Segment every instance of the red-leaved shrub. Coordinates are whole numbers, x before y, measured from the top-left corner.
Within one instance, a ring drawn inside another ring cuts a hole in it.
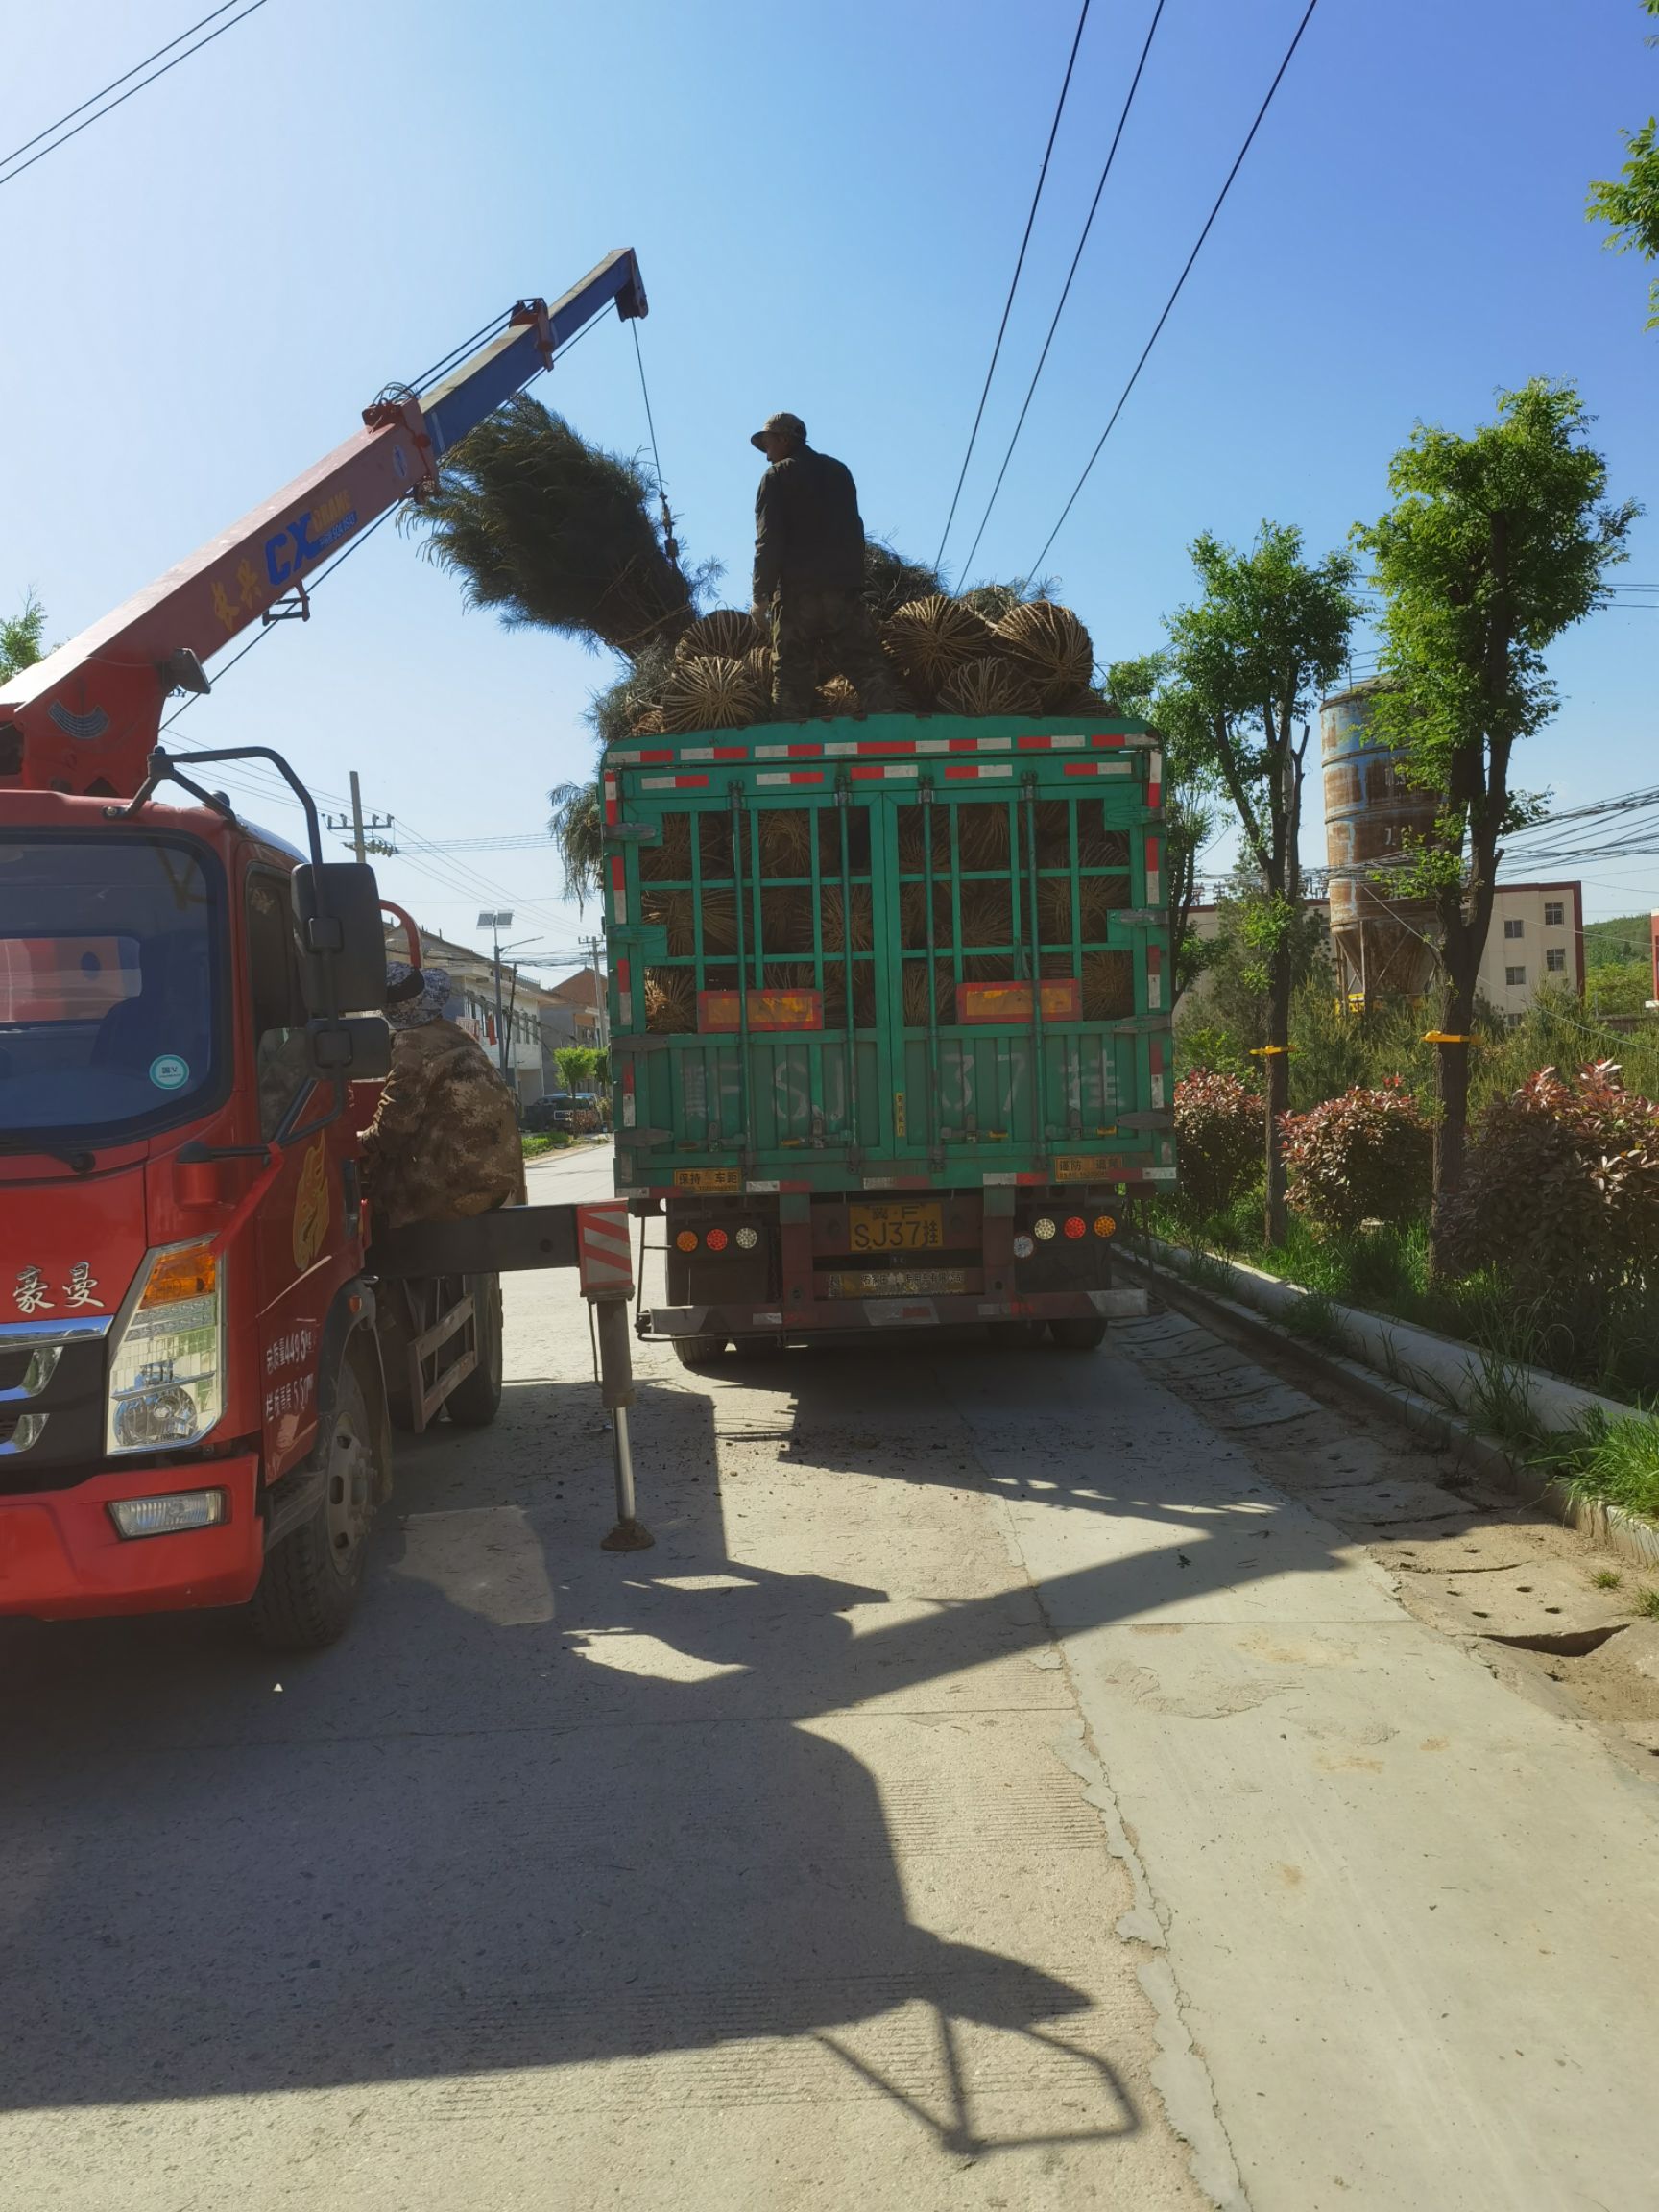
[[[1517,1291],[1591,1312],[1623,1287],[1659,1278],[1659,1105],[1623,1087],[1616,1064],[1604,1062],[1583,1069],[1575,1080],[1545,1068],[1510,1095],[1487,1106],[1467,1155],[1462,1185],[1445,1202],[1440,1221],[1449,1263],[1459,1273],[1490,1266],[1504,1269]]]
[[[1280,1122],[1288,1175],[1288,1206],[1320,1228],[1351,1233],[1368,1218],[1400,1225],[1427,1217],[1431,1187],[1432,1131],[1416,1103],[1396,1077],[1375,1088],[1356,1087],[1302,1115],[1285,1115]]]
[[[1186,1208],[1201,1219],[1219,1213],[1249,1190],[1262,1171],[1264,1143],[1262,1098],[1235,1077],[1200,1069],[1180,1080],[1174,1092],[1178,1189]]]

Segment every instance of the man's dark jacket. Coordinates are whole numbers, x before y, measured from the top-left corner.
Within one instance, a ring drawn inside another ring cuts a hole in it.
[[[865,540],[853,475],[841,462],[805,446],[771,465],[761,479],[757,499],[757,538],[753,593],[756,603],[765,606],[779,591],[861,591]]]

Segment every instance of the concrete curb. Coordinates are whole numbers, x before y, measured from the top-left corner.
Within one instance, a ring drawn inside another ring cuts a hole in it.
[[[1632,1564],[1659,1571],[1659,1527],[1612,1505],[1577,1497],[1558,1480],[1541,1481],[1536,1471],[1474,1428],[1462,1413],[1373,1367],[1287,1329],[1246,1305],[1192,1283],[1174,1269],[1124,1248],[1117,1257],[1142,1274],[1167,1305],[1199,1320],[1219,1316],[1245,1336],[1310,1360],[1377,1410],[1453,1454],[1457,1461]],[[1296,1288],[1252,1269],[1237,1269],[1286,1291]],[[1173,1256],[1184,1249],[1146,1239],[1155,1254]],[[1616,1404],[1584,1391],[1573,1395],[1608,1407]],[[1288,1310],[1305,1292],[1285,1302]],[[1338,1316],[1354,1310],[1334,1307]]]

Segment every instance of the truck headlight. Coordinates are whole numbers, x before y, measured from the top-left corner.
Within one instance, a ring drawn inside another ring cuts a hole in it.
[[[111,1454],[159,1450],[199,1440],[215,1425],[223,1408],[222,1383],[224,1315],[215,1257],[208,1242],[194,1241],[157,1249],[148,1255],[138,1291],[115,1335],[109,1358],[107,1447]]]

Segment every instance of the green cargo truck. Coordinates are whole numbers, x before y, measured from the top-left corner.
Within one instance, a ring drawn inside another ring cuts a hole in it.
[[[741,1340],[777,1342],[852,1329],[969,1323],[1082,1349],[1100,1343],[1108,1318],[1144,1311],[1144,1293],[1115,1283],[1113,1258],[1126,1198],[1171,1185],[1170,936],[1164,894],[1159,740],[1142,723],[1104,718],[880,717],[637,739],[607,753],[602,771],[617,1188],[637,1214],[666,1217],[667,1301],[640,1323],[695,1366]]]

